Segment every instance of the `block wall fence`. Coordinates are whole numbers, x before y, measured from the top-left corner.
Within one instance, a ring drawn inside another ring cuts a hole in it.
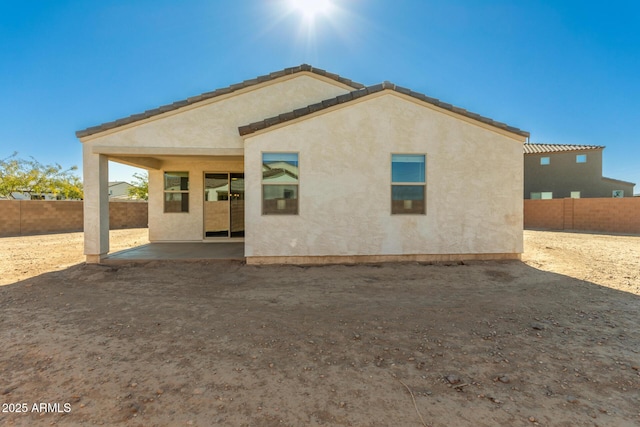
[[[636,234],[640,234],[640,197],[627,198],[560,199],[544,200],[524,200],[524,229],[569,230]],[[42,201],[20,200],[0,200],[0,237],[66,232],[83,231],[83,201]],[[143,228],[148,226],[148,204],[144,202],[129,202],[120,201],[109,203],[110,229]]]
[[[572,230],[611,233],[640,234],[640,197],[628,197],[624,198],[601,198],[534,200],[524,200],[524,229]]]
[[[67,232],[77,232],[83,230],[83,201],[46,201],[24,200],[0,200],[0,237]],[[109,202],[109,220],[111,229],[140,228],[148,227],[148,206],[147,202],[127,201]]]

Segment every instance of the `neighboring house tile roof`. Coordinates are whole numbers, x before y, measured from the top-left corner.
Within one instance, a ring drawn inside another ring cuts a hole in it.
[[[562,152],[582,150],[604,149],[604,146],[586,145],[557,144],[550,144],[528,143],[524,143],[524,153],[527,154],[545,153]]]
[[[355,89],[359,89],[364,87],[364,85],[318,68],[313,67],[307,64],[288,68],[252,79],[223,88],[208,92],[150,110],[124,118],[105,123],[82,130],[76,131],[76,136],[80,138],[115,128],[142,120],[167,112],[175,110],[195,103],[227,94],[262,83],[274,80],[281,77],[302,72],[309,72],[332,79]]]
[[[525,137],[529,137],[529,132],[504,124],[441,101],[403,87],[398,86],[390,82],[383,82],[383,83],[366,87],[302,108],[263,120],[239,127],[239,131],[240,135],[246,135],[282,123],[323,110],[336,105],[345,103],[385,90],[391,90],[409,96],[436,106],[481,122]]]

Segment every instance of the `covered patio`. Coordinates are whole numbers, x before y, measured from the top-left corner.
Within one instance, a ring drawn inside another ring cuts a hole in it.
[[[244,261],[244,242],[164,242],[160,243],[150,243],[124,250],[110,253],[102,259],[102,264],[115,264],[142,261],[165,260],[196,261],[214,260],[237,261]]]

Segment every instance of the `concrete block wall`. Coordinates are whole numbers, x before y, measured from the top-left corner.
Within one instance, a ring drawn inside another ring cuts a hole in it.
[[[0,237],[41,234],[65,232],[75,232],[83,230],[83,201],[44,201],[22,200],[0,200]],[[109,202],[110,216],[110,228],[114,229],[147,227],[148,204],[144,202]]]
[[[564,229],[564,199],[552,199],[550,200],[524,200],[524,228],[560,230]]]
[[[140,202],[109,202],[109,217],[110,229],[117,229],[132,228],[147,227],[148,213],[148,203]]]
[[[569,230],[636,234],[640,234],[640,197],[630,198],[598,198],[538,200],[524,200],[524,227],[554,230]]]

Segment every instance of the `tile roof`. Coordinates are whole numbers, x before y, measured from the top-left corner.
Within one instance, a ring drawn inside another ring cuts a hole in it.
[[[247,135],[274,125],[286,122],[296,118],[311,114],[336,105],[345,103],[385,90],[391,90],[409,96],[436,106],[478,121],[525,137],[529,137],[530,133],[508,125],[477,114],[430,97],[403,87],[398,86],[390,82],[383,82],[383,83],[362,88],[312,105],[246,125],[239,127],[239,131],[240,135]]]
[[[550,144],[528,143],[524,143],[524,153],[527,154],[545,153],[562,152],[585,150],[604,149],[604,146],[588,145],[557,144]]]
[[[82,130],[76,131],[76,136],[80,138],[105,131],[171,111],[205,100],[230,93],[265,82],[271,81],[284,76],[294,74],[301,72],[309,72],[326,77],[356,89],[364,88],[364,85],[318,68],[313,67],[307,64],[288,68],[265,75],[213,91],[208,92],[150,110],[124,118],[105,123]]]

